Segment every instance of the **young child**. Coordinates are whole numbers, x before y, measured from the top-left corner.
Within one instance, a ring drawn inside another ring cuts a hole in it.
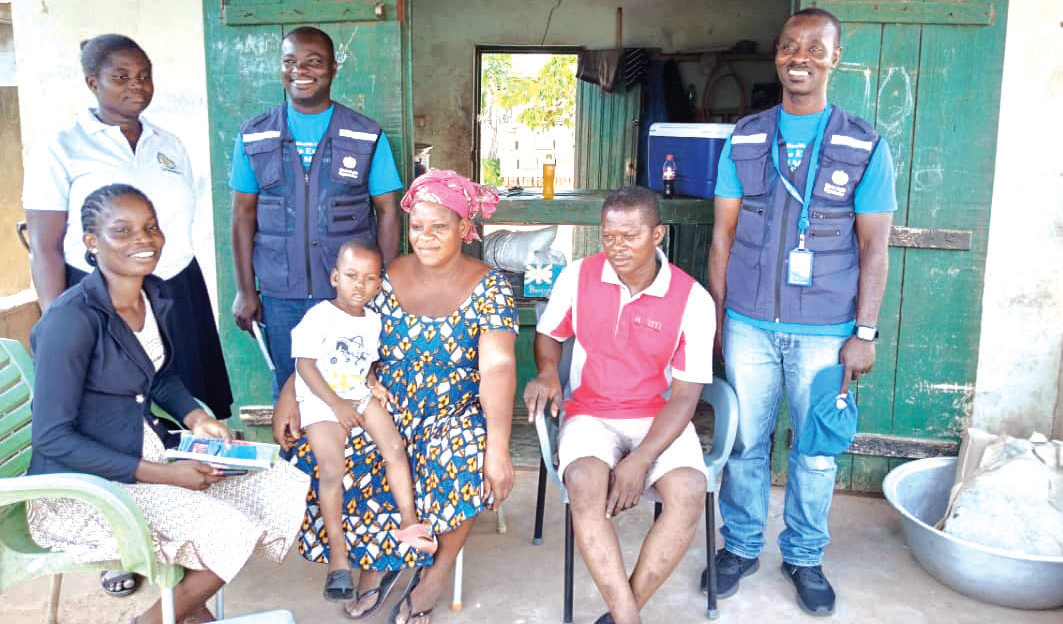
[[[296,359],[296,396],[300,407],[301,423],[317,461],[319,483],[318,499],[329,546],[329,569],[323,594],[327,601],[348,601],[355,597],[354,586],[348,562],[348,550],[341,519],[343,503],[342,482],[346,472],[344,450],[348,430],[361,425],[377,445],[384,460],[387,479],[401,515],[400,530],[395,532],[396,538],[424,552],[434,553],[437,543],[427,526],[420,524],[414,505],[412,478],[402,439],[390,416],[374,396],[370,386],[375,380],[370,369],[377,356],[381,320],[376,313],[363,307],[378,293],[381,283],[381,255],[375,247],[352,239],[341,246],[330,279],[337,292],[335,300],[321,302],[310,309],[292,332],[292,357]]]

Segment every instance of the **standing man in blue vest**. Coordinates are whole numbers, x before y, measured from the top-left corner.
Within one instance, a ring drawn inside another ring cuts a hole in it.
[[[250,332],[254,321],[263,321],[271,358],[275,365],[273,390],[274,399],[293,372],[290,332],[306,311],[316,303],[336,296],[329,277],[340,245],[351,238],[377,242],[386,263],[398,255],[400,220],[396,192],[402,185],[387,137],[375,121],[330,99],[330,88],[338,69],[332,39],[320,29],[303,26],[288,32],[281,44],[280,78],[289,100],[245,122],[236,138],[230,182],[233,193],[232,238],[237,290],[232,312],[238,327]]]
[[[722,598],[736,593],[741,578],[755,572],[764,543],[769,500],[771,438],[784,388],[795,436],[800,436],[809,407],[811,379],[820,370],[840,362],[846,368],[840,393],[846,393],[850,381],[870,371],[875,359],[876,324],[887,278],[889,230],[896,206],[894,170],[888,145],[869,123],[827,102],[828,77],[841,58],[841,26],[833,15],[821,9],[804,9],[787,20],[778,41],[774,60],[783,90],[783,105],[740,119],[721,155],[716,189],[714,234],[709,263],[710,289],[718,310],[716,350],[738,395],[740,418],[735,447],[724,471],[720,501],[725,545],[717,554],[717,590]],[[798,605],[810,615],[833,614],[836,596],[821,567],[825,545],[829,544],[828,515],[837,469],[833,457],[801,455],[795,438],[790,453],[784,508],[785,529],[779,537],[783,573],[795,586]]]

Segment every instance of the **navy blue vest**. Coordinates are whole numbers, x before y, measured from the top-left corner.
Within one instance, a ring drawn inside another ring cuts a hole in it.
[[[732,135],[732,157],[744,193],[728,267],[726,308],[757,319],[789,323],[832,324],[847,322],[854,318],[859,275],[859,254],[855,230],[854,191],[864,174],[880,135],[866,122],[835,106],[825,130],[810,206],[810,228],[806,237],[806,247],[815,253],[811,286],[790,286],[787,281],[789,251],[798,246],[798,220],[802,206],[785,190],[772,163],[770,149],[778,149],[780,168],[788,173],[786,148],[781,138],[775,145],[779,106],[739,120]],[[789,175],[794,186],[803,195],[812,150],[807,148],[800,166]]]
[[[282,298],[333,298],[336,292],[328,280],[340,245],[351,238],[376,241],[376,222],[369,192],[368,181],[372,158],[381,129],[375,121],[335,102],[329,127],[317,148],[309,170],[305,170],[287,125],[287,104],[282,104],[246,122],[241,129],[244,148],[260,187],[257,209],[257,229],[254,240],[253,263],[261,294]]]

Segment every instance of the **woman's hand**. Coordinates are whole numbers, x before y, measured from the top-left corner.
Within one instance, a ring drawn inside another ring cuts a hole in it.
[[[515,473],[508,449],[496,450],[494,451],[489,447],[485,454],[483,496],[485,502],[493,495],[493,499],[487,505],[490,510],[498,509],[511,492],[515,481]]]
[[[387,404],[388,402],[397,403],[397,399],[395,395],[388,390],[382,383],[376,382],[368,386],[373,396],[382,406]]]
[[[345,430],[349,431],[354,428],[362,426],[361,415],[356,411],[353,401],[342,399],[338,399],[329,404],[338,421]]]
[[[196,409],[188,413],[184,419],[184,424],[193,434],[203,436],[222,438],[227,442],[231,441],[231,434],[228,428],[222,423],[208,414],[204,409]]]
[[[203,490],[224,477],[220,472],[207,464],[198,461],[182,460],[166,466],[167,470],[167,477],[166,482],[171,485],[193,490]]]

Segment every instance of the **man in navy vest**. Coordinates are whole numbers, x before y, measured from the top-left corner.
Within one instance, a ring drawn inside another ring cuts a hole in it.
[[[809,408],[811,379],[820,370],[840,362],[846,369],[840,393],[846,393],[850,381],[870,371],[875,359],[876,324],[887,277],[887,249],[892,213],[896,208],[893,167],[888,146],[869,123],[827,102],[827,79],[841,58],[840,25],[833,15],[817,8],[796,12],[784,25],[774,59],[783,90],[783,105],[740,119],[722,152],[716,189],[714,234],[709,263],[710,289],[717,306],[716,350],[738,395],[740,419],[734,450],[726,466],[720,498],[725,546],[717,554],[717,590],[722,598],[736,593],[741,578],[756,571],[763,546],[769,500],[771,440],[784,387],[795,436],[799,436]],[[801,455],[795,438],[790,451],[784,509],[785,529],[779,537],[783,573],[794,583],[799,607],[813,615],[831,615],[835,606],[835,593],[822,570],[823,550],[829,542],[828,515],[836,474],[834,457]]]
[[[237,290],[232,313],[239,328],[251,332],[253,322],[264,321],[270,354],[274,364],[274,400],[293,371],[290,331],[314,303],[336,296],[329,278],[340,245],[351,238],[377,242],[386,262],[398,254],[400,220],[395,192],[402,186],[387,137],[375,121],[331,100],[330,88],[338,69],[331,37],[315,27],[298,27],[286,35],[281,44],[280,78],[289,100],[245,122],[236,138],[230,184],[233,191],[232,240]]]

